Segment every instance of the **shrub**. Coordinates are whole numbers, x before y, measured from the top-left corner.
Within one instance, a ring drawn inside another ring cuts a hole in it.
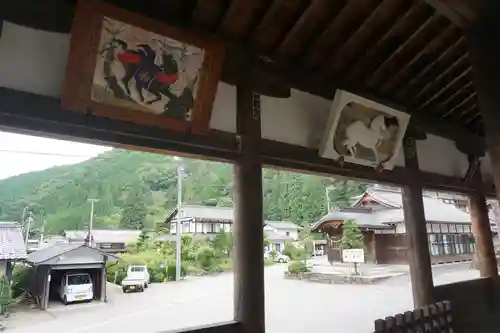
[[[0,313],[5,314],[9,306],[11,306],[13,302],[11,289],[7,278],[4,274],[4,276],[0,277]]]
[[[309,272],[309,270],[307,266],[304,262],[300,261],[295,261],[291,263],[290,264],[288,267],[288,271],[291,273],[300,273]]]
[[[167,280],[171,281],[175,281],[176,277],[176,263],[174,262],[172,262],[168,264],[168,265],[165,272]],[[180,274],[181,272],[181,277],[184,277],[186,274],[186,269],[185,264],[181,262],[181,269]]]
[[[224,260],[218,264],[218,269],[219,267],[220,271],[228,271],[232,270],[233,266],[231,261],[229,260]]]
[[[29,288],[30,278],[31,274],[33,274],[33,269],[30,267],[17,264],[14,268],[12,279],[12,283],[11,288],[13,298],[16,298],[20,296]]]
[[[208,246],[201,246],[196,253],[196,258],[199,266],[205,270],[210,271],[212,271],[216,265],[215,257],[215,253],[214,249]]]

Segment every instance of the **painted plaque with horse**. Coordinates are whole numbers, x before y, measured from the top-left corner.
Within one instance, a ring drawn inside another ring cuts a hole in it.
[[[62,101],[72,109],[83,109],[98,115],[179,130],[193,129],[202,132],[207,130],[213,101],[219,76],[222,51],[211,42],[182,30],[176,29],[96,0],[80,2],[77,12],[69,59],[67,84],[69,93]],[[72,78],[77,76],[82,79],[78,84],[90,83],[88,87],[81,87],[77,90]],[[77,66],[74,57],[84,53],[84,61]],[[86,42],[91,45],[86,53],[83,49]],[[76,95],[81,103],[71,100]]]
[[[369,166],[381,169],[393,169],[409,120],[409,115],[372,101],[344,91],[337,91],[332,107],[330,117],[320,150],[322,157]]]

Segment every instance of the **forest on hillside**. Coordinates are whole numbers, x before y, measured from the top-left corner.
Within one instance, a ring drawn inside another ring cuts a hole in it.
[[[176,206],[177,194],[177,182],[176,163],[172,156],[115,149],[78,164],[62,166],[0,180],[0,221],[19,221],[26,207],[33,218],[33,229],[38,230],[44,225],[45,233],[55,234],[67,229],[82,229],[88,224],[90,213],[89,199],[96,199],[94,225],[101,228],[112,228],[151,229],[163,221],[166,215]],[[263,188],[265,220],[287,220],[300,224],[313,222],[327,212],[326,188],[329,187],[330,204],[337,207],[347,206],[352,198],[362,193],[367,186],[363,183],[275,170],[266,168],[263,173]],[[182,159],[185,170],[183,200],[184,204],[231,207],[233,202],[232,197],[232,165],[189,159]]]

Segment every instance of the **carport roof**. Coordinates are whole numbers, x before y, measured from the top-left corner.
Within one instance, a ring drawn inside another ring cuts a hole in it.
[[[103,252],[97,249],[84,244],[78,243],[57,243],[52,246],[44,248],[32,253],[27,256],[26,261],[32,264],[37,265],[68,252],[75,250],[81,247],[86,247],[92,250],[100,253],[108,257],[115,259],[119,259],[119,258],[111,254]]]

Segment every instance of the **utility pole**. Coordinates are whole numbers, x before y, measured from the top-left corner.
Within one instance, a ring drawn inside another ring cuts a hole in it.
[[[328,186],[326,187],[325,188],[325,197],[327,210],[327,214],[329,214],[331,211],[331,204],[329,194],[330,187]]]
[[[40,239],[39,244],[42,245],[44,240],[44,229],[46,221],[44,220],[43,219],[42,223],[40,235]]]
[[[30,211],[28,211],[27,224],[26,228],[25,243],[26,247],[28,243],[30,229],[32,221],[33,221],[32,212]]]
[[[88,200],[91,204],[91,209],[89,223],[88,230],[88,234],[85,240],[85,243],[90,246],[94,245],[93,244],[92,229],[93,229],[94,209],[95,202],[99,201],[97,200],[99,199],[88,199]]]
[[[182,179],[183,181],[184,168],[182,164],[182,159],[178,157],[174,157],[174,159],[177,163],[177,176],[178,180],[177,193],[177,209],[176,234],[176,281],[180,281],[181,277],[181,234],[182,230],[181,225],[181,220],[182,198]]]

